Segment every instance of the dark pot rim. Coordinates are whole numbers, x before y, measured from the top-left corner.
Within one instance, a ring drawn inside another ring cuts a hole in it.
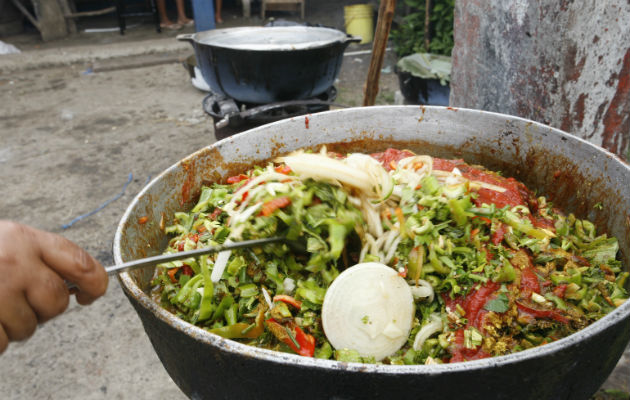
[[[122,287],[132,299],[160,320],[198,341],[212,346],[225,352],[291,366],[332,370],[341,370],[360,373],[376,373],[389,375],[408,374],[418,374],[431,375],[501,367],[538,358],[553,356],[569,347],[577,346],[591,336],[599,335],[610,326],[619,324],[630,318],[630,299],[613,311],[594,323],[571,335],[551,343],[511,354],[470,361],[448,364],[420,365],[385,365],[341,362],[337,361],[311,358],[251,346],[227,339],[206,331],[177,317],[152,300],[135,282],[129,273],[121,273],[118,278]],[[125,224],[139,200],[161,177],[178,168],[183,161],[194,158],[205,149],[214,148],[229,140],[241,140],[248,135],[262,129],[268,129],[269,125],[281,125],[288,120],[284,120],[252,129],[214,143],[189,155],[164,171],[138,193],[125,212],[117,228],[113,246],[115,263],[122,263],[121,242]],[[598,152],[603,152],[606,156],[618,161],[630,177],[630,166],[614,154],[587,141],[554,128],[523,118],[497,113],[461,108],[433,106],[420,106],[427,110],[447,109],[464,113],[474,112],[496,117],[506,118],[526,124],[540,127],[567,140],[576,140]],[[368,108],[372,110],[401,107],[418,109],[418,106],[378,106]],[[319,115],[346,112],[349,108],[319,113]]]
[[[361,38],[350,35],[337,29],[325,27],[295,26],[262,27],[258,26],[245,26],[204,31],[188,34],[181,34],[177,36],[178,40],[190,42],[197,46],[241,52],[266,53],[283,52],[298,52],[326,48],[338,45],[346,45],[352,42],[359,42]],[[252,36],[256,37],[261,43],[249,43],[239,44],[238,41]],[[274,42],[273,36],[278,36],[281,40]],[[289,33],[290,41],[283,40]],[[267,43],[263,42],[265,35],[269,39]]]

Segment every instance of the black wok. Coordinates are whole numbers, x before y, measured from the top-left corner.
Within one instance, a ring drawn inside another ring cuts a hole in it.
[[[204,78],[213,92],[246,103],[262,104],[290,100],[299,100],[317,96],[332,86],[339,72],[342,63],[344,51],[349,43],[362,40],[331,28],[296,26],[286,27],[248,27],[230,28],[179,35],[178,40],[189,41],[193,46],[198,65]]]
[[[559,207],[595,221],[603,230],[619,238],[622,261],[627,269],[630,264],[630,167],[611,153],[559,130],[516,117],[473,110],[433,107],[401,106],[346,109],[311,115],[307,124],[303,116],[270,124],[226,139],[193,154],[161,174],[134,199],[121,221],[115,237],[114,250],[116,263],[158,253],[165,245],[166,239],[159,226],[160,218],[171,220],[174,211],[191,207],[203,182],[245,170],[249,165],[298,148],[328,144],[330,149],[338,151],[375,151],[394,146],[443,157],[457,157],[503,171],[551,197]],[[575,334],[544,346],[509,355],[454,364],[403,366],[357,364],[307,358],[248,346],[212,334],[179,319],[152,301],[147,294],[152,271],[127,273],[120,276],[122,287],[135,308],[158,355],[176,384],[191,398],[383,399],[586,399],[598,389],[613,369],[630,339],[630,302],[626,302],[605,317]],[[149,216],[151,223],[137,223],[140,216]],[[603,209],[592,207],[600,202]]]

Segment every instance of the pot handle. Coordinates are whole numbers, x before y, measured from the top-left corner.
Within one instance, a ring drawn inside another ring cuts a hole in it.
[[[194,41],[194,37],[193,39],[194,34],[190,33],[185,33],[183,34],[178,34],[176,37],[177,40],[182,41],[187,41],[191,43],[191,45]]]
[[[359,36],[347,35],[344,40],[345,43],[358,43],[362,41],[362,37]]]

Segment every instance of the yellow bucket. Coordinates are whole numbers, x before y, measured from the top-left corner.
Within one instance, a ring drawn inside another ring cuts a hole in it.
[[[373,23],[373,6],[370,4],[356,4],[358,5],[344,6],[345,25],[346,33],[355,36],[360,36],[362,39],[361,44],[370,43],[373,39],[374,30]]]

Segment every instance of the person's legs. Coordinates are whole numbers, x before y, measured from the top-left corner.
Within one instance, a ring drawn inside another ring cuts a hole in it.
[[[215,21],[220,24],[224,22],[223,21],[221,17],[222,1],[223,0],[215,0]]]
[[[160,19],[160,27],[167,29],[180,29],[182,25],[175,24],[169,19],[166,7],[165,0],[157,0],[156,3]]]
[[[192,25],[194,21],[193,20],[186,17],[185,9],[184,0],[176,0],[176,4],[177,8],[178,18],[177,22],[182,25]]]
[[[156,3],[160,19],[161,26],[162,25],[172,25],[172,23],[168,17],[167,11],[166,8],[165,0],[157,0]]]

